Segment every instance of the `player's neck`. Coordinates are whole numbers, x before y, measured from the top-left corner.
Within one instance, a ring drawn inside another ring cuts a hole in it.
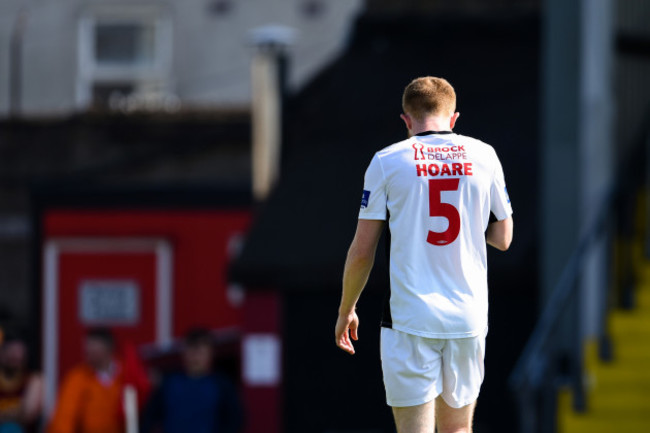
[[[449,118],[441,117],[435,116],[437,117],[429,117],[420,122],[414,121],[411,130],[411,134],[414,135],[424,132],[431,131],[441,132],[442,131],[451,131],[450,123],[451,123]]]

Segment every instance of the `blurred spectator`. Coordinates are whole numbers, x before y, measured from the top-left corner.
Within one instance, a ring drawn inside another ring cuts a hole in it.
[[[112,334],[108,329],[91,329],[87,334],[85,342],[85,363],[75,367],[67,373],[60,388],[56,408],[48,430],[49,433],[124,433],[124,422],[122,414],[122,390],[123,382],[119,364],[115,355],[115,342]]]
[[[186,335],[183,348],[183,371],[166,377],[160,386],[154,393],[147,406],[143,418],[142,433],[149,433],[162,430],[163,433],[235,433],[242,430],[242,409],[238,395],[232,382],[226,377],[213,371],[214,347],[211,333],[204,329],[194,329]]]
[[[42,381],[40,375],[29,372],[27,365],[28,352],[25,342],[20,339],[9,336],[5,338],[0,347],[0,433],[25,433],[34,430],[37,419],[41,416],[43,394]]]

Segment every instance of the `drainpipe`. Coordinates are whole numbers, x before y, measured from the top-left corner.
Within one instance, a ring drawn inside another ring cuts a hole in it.
[[[22,87],[22,46],[26,24],[27,14],[26,8],[22,8],[18,13],[16,17],[11,35],[10,44],[9,60],[10,64],[9,71],[9,113],[10,117],[18,117],[21,111]]]
[[[294,40],[295,31],[288,27],[276,25],[268,25],[251,30],[250,35],[255,51],[251,65],[252,95],[252,179],[253,196],[256,201],[260,202],[266,199],[278,180],[280,174],[282,130],[282,107],[284,88],[284,68],[288,48]]]

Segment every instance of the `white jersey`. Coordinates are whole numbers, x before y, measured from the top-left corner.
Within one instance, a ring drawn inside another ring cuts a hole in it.
[[[479,140],[449,132],[427,132],[392,145],[375,154],[366,172],[359,219],[388,220],[391,237],[390,256],[390,287],[389,308],[384,314],[382,326],[429,338],[460,338],[480,335],[487,327],[488,296],[487,289],[487,258],[485,232],[492,212],[498,221],[508,218],[512,211],[500,162],[493,148]]]

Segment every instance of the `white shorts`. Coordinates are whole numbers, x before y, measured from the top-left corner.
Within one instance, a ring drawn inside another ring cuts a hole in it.
[[[388,406],[403,407],[420,405],[428,402],[440,395],[449,406],[459,408],[471,403],[477,399],[484,376],[484,362],[486,330],[482,335],[475,337],[452,339],[434,339],[422,337],[387,328],[381,328],[381,358]]]

